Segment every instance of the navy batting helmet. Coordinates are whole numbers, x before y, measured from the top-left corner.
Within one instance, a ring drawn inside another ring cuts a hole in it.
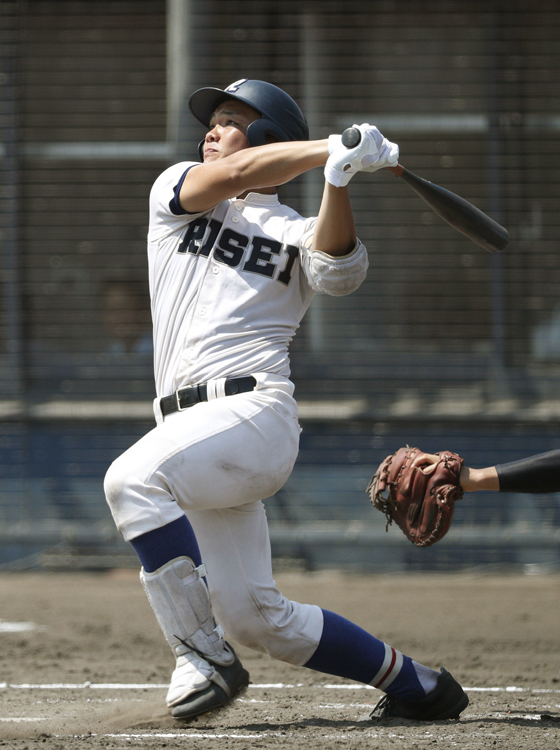
[[[232,99],[244,102],[261,114],[261,118],[250,123],[246,134],[250,147],[266,144],[268,135],[278,141],[309,140],[309,130],[305,117],[295,101],[285,92],[275,85],[259,80],[240,79],[223,90],[209,87],[196,90],[189,99],[189,106],[194,116],[209,129],[211,116],[217,107],[225,100]]]

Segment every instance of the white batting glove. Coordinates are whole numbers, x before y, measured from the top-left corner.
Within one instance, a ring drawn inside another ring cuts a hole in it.
[[[339,134],[334,134],[329,136],[328,141],[328,145],[329,155],[332,155],[337,148],[341,146],[342,140],[342,136]]]
[[[354,125],[361,132],[362,136],[360,143],[353,149],[348,149],[342,144],[340,135],[330,135],[328,145],[330,155],[324,169],[325,179],[336,187],[346,186],[354,174],[360,171],[373,171],[389,166],[395,166],[398,162],[399,149],[397,145],[390,142],[381,134],[377,128],[366,123],[360,126]]]
[[[381,134],[377,127],[366,123],[356,127],[362,132],[362,137],[365,131],[372,136],[376,145],[376,153],[366,154],[362,160],[362,171],[373,172],[383,168],[397,166],[399,155],[399,148],[397,144],[391,142]]]
[[[354,174],[362,169],[361,160],[363,156],[370,148],[374,147],[373,139],[369,136],[364,137],[362,133],[362,138],[359,144],[354,149],[348,149],[342,144],[340,135],[330,135],[328,144],[330,155],[326,163],[324,170],[324,175],[327,182],[337,187],[343,187],[347,185]]]

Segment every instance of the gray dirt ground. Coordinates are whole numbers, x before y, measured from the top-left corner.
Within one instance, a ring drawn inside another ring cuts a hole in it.
[[[239,654],[251,674],[252,686],[228,708],[186,724],[171,720],[164,705],[165,687],[172,666],[171,655],[160,634],[135,572],[116,571],[104,574],[0,574],[0,736],[0,745],[18,750],[42,748],[66,750],[185,748],[304,748],[329,750],[343,746],[367,750],[441,747],[474,750],[499,747],[509,750],[560,750],[560,630],[558,626],[559,576],[434,575],[350,576],[328,572],[312,574],[282,573],[276,577],[286,596],[336,610],[424,664],[447,667],[469,690],[470,705],[459,721],[416,723],[397,720],[373,724],[367,716],[381,694],[339,679],[278,663],[240,647]],[[39,628],[25,632],[4,632],[7,623],[34,622]]]

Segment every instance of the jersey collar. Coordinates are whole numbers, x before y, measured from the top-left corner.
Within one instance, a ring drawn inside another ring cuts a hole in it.
[[[250,192],[242,202],[246,204],[262,206],[275,206],[280,204],[279,199],[277,194],[267,194]],[[231,202],[235,202],[242,199],[234,198]]]

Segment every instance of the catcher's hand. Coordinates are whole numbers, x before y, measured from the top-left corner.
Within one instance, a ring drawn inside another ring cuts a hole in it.
[[[417,448],[406,447],[387,457],[380,465],[367,488],[372,504],[386,515],[387,521],[386,530],[394,520],[410,541],[418,546],[427,547],[440,540],[448,531],[453,517],[455,502],[462,498],[463,492],[459,480],[464,461],[459,455],[445,450],[437,454],[425,454]]]

